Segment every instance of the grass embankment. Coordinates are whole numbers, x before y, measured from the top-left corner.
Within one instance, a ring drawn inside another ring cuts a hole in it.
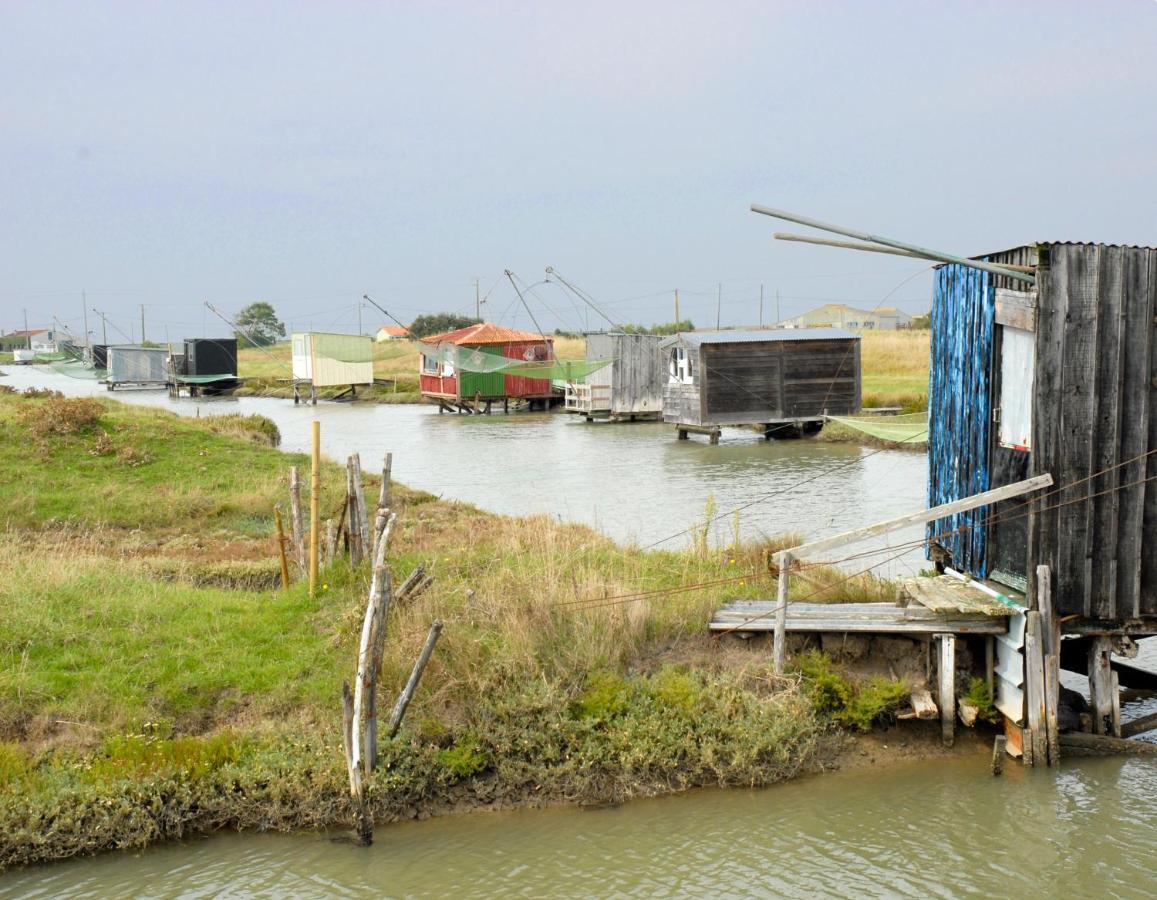
[[[862,402],[864,407],[900,407],[903,414],[926,410],[929,374],[930,330],[899,330],[895,331],[870,331],[861,333]]]
[[[352,818],[340,747],[338,688],[353,673],[368,572],[339,560],[323,572],[321,596],[311,600],[302,582],[274,591],[277,568],[270,510],[287,499],[287,466],[308,461],[270,449],[277,435],[261,417],[186,418],[103,400],[0,394],[0,466],[7,484],[0,498],[0,600],[6,613],[0,636],[0,868],[228,827],[287,829],[342,824]],[[472,806],[614,800],[704,784],[763,784],[789,777],[811,764],[823,743],[824,719],[797,677],[774,677],[763,642],[717,642],[704,632],[709,615],[723,597],[773,596],[763,546],[712,546],[704,528],[686,552],[621,548],[592,530],[539,517],[513,520],[397,486],[393,497],[399,520],[389,562],[397,582],[421,562],[437,576],[429,591],[391,614],[383,676],[385,707],[404,681],[433,618],[445,620],[443,636],[398,738],[382,742],[383,767],[369,780],[373,809],[379,822]],[[325,465],[322,507],[331,515],[342,503],[344,469]],[[866,579],[853,588],[866,598],[879,596],[887,586]],[[635,594],[704,585],[629,601]],[[808,576],[830,586],[837,577],[819,572]]]
[[[392,341],[373,344],[374,378],[394,380],[394,385],[359,388],[358,395],[363,399],[386,403],[415,403],[421,400],[418,375],[420,356],[415,345],[409,341]],[[292,388],[283,382],[292,375],[292,358],[290,342],[282,342],[266,348],[247,347],[239,350],[239,376],[246,379],[245,385],[236,392],[240,396],[265,396],[292,397]],[[556,355],[561,359],[582,359],[585,355],[585,340],[581,338],[559,338],[554,339]],[[339,393],[342,389],[319,389],[319,398],[329,399]]]

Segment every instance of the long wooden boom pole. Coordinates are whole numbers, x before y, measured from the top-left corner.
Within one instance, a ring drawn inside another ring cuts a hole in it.
[[[816,245],[864,251],[920,259],[932,259],[916,252],[893,248],[882,244],[847,241],[843,241],[793,233],[775,232],[772,237],[777,240],[806,243]],[[1001,266],[1010,270],[1030,274],[1035,273],[1035,267],[1001,263]]]
[[[881,244],[890,247],[911,252],[930,260],[967,266],[1035,286],[1035,277],[997,265],[978,261],[914,245],[877,235],[825,222],[808,217],[752,203],[750,208],[753,212],[871,243]]]

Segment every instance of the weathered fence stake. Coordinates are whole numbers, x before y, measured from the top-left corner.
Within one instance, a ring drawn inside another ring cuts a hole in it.
[[[274,513],[278,539],[278,545],[280,561],[281,586],[283,590],[289,588],[289,574],[287,557],[286,552],[286,543],[287,539],[284,530],[280,506],[275,504]]]
[[[1048,741],[1045,690],[1045,667],[1043,647],[1041,615],[1039,611],[1033,610],[1026,613],[1025,648],[1025,689],[1027,720],[1026,742],[1032,745],[1032,765],[1048,766]]]
[[[1053,607],[1050,566],[1041,565],[1036,568],[1037,607],[1041,617],[1041,633],[1044,655],[1044,690],[1046,737],[1049,765],[1058,765],[1060,760],[1059,727],[1059,704],[1060,682],[1059,678],[1060,634],[1060,624]]]
[[[391,498],[392,452],[385,454],[378,500],[372,536],[373,544],[373,552],[376,557],[377,543],[385,527],[389,512]]]
[[[311,468],[310,543],[309,578],[309,594],[311,598],[316,597],[319,565],[320,482],[320,422],[314,419],[312,426]]]
[[[774,670],[776,674],[783,674],[785,665],[786,651],[786,609],[788,600],[789,572],[792,561],[792,555],[785,551],[778,554],[778,586],[777,603],[775,611],[775,624],[773,650],[773,658]]]
[[[332,563],[336,556],[339,536],[338,525],[333,519],[326,519],[325,544],[325,564],[328,565]]]
[[[381,544],[376,558],[359,646],[357,679],[354,688],[354,707],[355,723],[366,723],[362,736],[363,740],[354,750],[354,761],[370,772],[370,760],[376,756],[376,670],[380,668],[380,658],[375,662],[375,653],[378,647],[383,645],[389,608],[392,598],[392,586],[389,568],[385,564],[385,545]]]
[[[298,466],[290,466],[290,516],[295,560],[301,573],[306,573],[307,567],[306,550],[302,514],[301,497],[300,471]]]
[[[428,663],[440,635],[443,625],[442,620],[435,620],[429,631],[424,645],[416,661],[406,685],[396,701],[388,723],[387,737],[393,738],[399,729],[406,711],[413,697],[425,668]]]
[[[1110,656],[1112,648],[1112,640],[1109,636],[1099,635],[1093,637],[1088,652],[1088,674],[1090,689],[1090,701],[1093,717],[1094,733],[1103,736],[1106,732],[1106,721],[1112,718],[1114,701],[1110,662]]]
[[[354,759],[354,754],[360,736],[357,732],[357,724],[354,714],[354,709],[348,682],[343,680],[342,700],[343,704],[343,745],[350,784],[350,794],[357,812],[356,833],[361,844],[368,847],[372,842],[373,830],[373,822],[369,809],[362,774]]]

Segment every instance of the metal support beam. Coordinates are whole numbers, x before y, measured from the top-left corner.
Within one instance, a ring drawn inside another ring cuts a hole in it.
[[[911,251],[897,249],[883,244],[834,240],[807,235],[782,232],[775,232],[772,237],[777,240],[856,250],[918,259],[933,260],[933,257]],[[1035,266],[1030,266],[1001,263],[1001,267],[1014,271],[1029,274],[1035,274]]]

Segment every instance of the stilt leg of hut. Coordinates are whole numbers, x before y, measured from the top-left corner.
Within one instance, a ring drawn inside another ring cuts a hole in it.
[[[1025,685],[1027,721],[1028,730],[1025,741],[1032,744],[1032,765],[1048,765],[1045,669],[1040,611],[1034,610],[1026,613],[1025,654]]]
[[[1120,693],[1118,672],[1111,672],[1111,688],[1112,702],[1111,713],[1112,735],[1118,738],[1122,737],[1122,731],[1120,707]]]
[[[942,731],[942,743],[950,748],[954,743],[954,735],[956,711],[955,694],[955,634],[939,634],[935,636],[939,643],[939,660],[938,667],[939,701]]]
[[[1059,692],[1060,624],[1054,610],[1051,586],[1051,569],[1043,565],[1036,568],[1036,593],[1037,607],[1041,616],[1041,632],[1043,648],[1045,722],[1049,765],[1058,765],[1060,760],[1059,737]]]
[[[718,429],[710,433],[709,441],[711,445],[717,445],[720,440],[721,433]]]
[[[688,431],[684,429],[677,429],[677,436],[678,440],[688,440],[689,436]]]
[[[504,398],[503,403],[503,410],[504,414],[509,414],[509,402],[508,398]]]
[[[1114,703],[1112,672],[1110,666],[1110,655],[1113,642],[1109,636],[1098,635],[1093,638],[1089,649],[1088,672],[1091,704],[1093,717],[1094,733],[1100,735],[1106,734],[1111,725],[1106,724],[1112,719]]]

